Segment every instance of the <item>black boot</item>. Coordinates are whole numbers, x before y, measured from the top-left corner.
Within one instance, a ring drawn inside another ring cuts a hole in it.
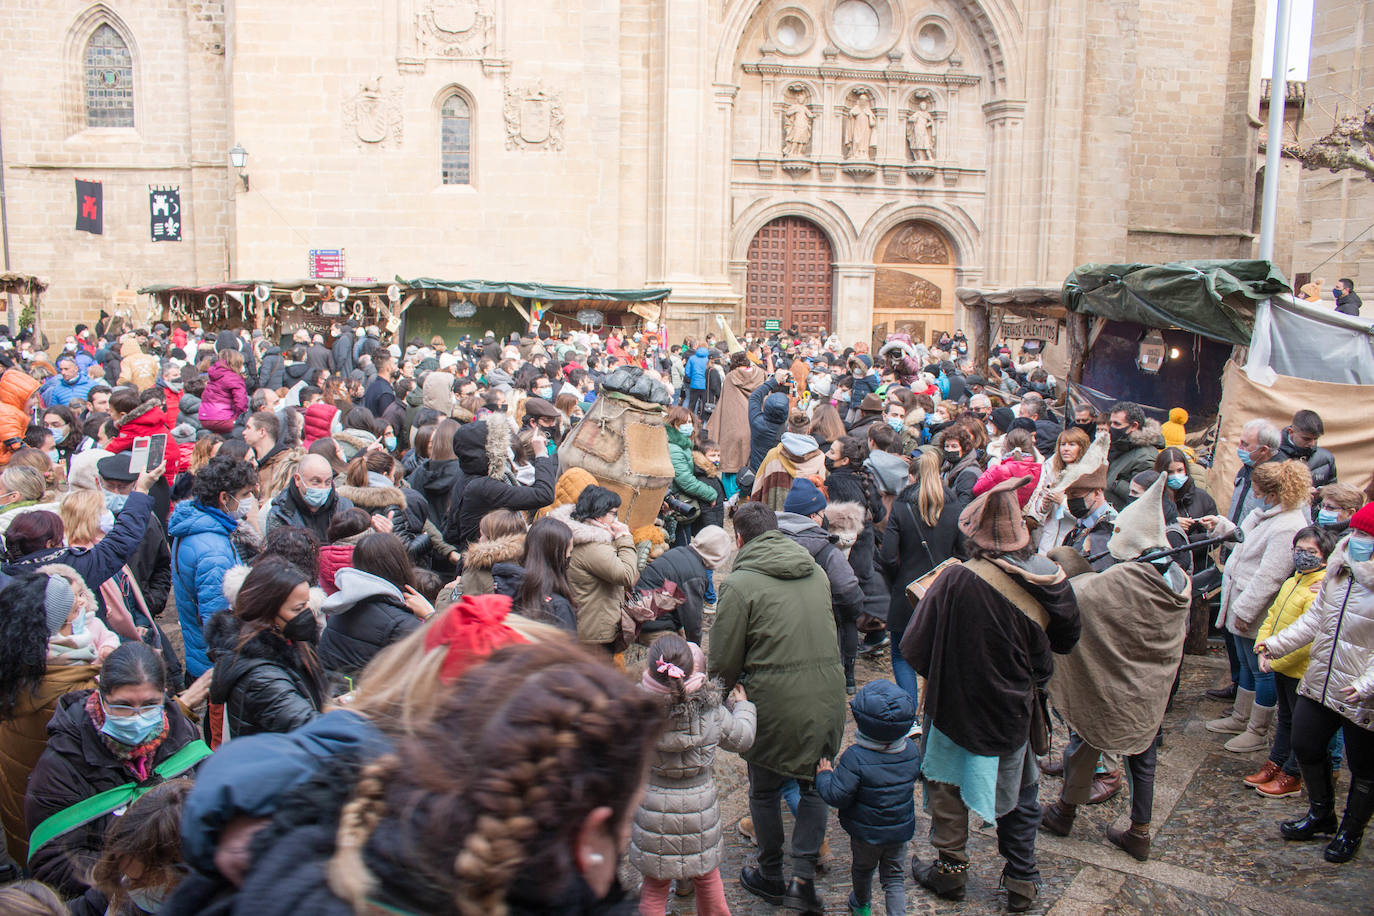
[[[1334,793],[1333,774],[1328,760],[1318,764],[1301,764],[1302,775],[1309,795],[1309,809],[1305,815],[1298,819],[1279,823],[1280,834],[1287,840],[1308,840],[1320,834],[1334,833],[1338,826],[1334,811]]]
[[[942,898],[950,900],[963,900],[966,891],[968,863],[963,863],[940,856],[928,865],[921,864],[917,858],[913,855],[912,866],[913,877],[921,886]]]
[[[746,890],[762,899],[766,902],[775,906],[779,906],[783,904],[787,886],[781,877],[774,878],[764,875],[758,867],[748,866],[741,870],[740,884]]]
[[[1374,778],[1353,779],[1344,814],[1338,831],[1324,853],[1326,861],[1339,864],[1349,862],[1360,848],[1364,830],[1374,812]]]
[[[788,910],[816,916],[825,913],[825,907],[817,892],[814,880],[809,880],[793,877],[786,889],[783,904]]]

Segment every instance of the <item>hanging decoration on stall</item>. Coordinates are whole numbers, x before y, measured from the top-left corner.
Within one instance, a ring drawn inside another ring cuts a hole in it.
[[[174,241],[178,242],[182,240],[182,226],[179,187],[167,187],[149,186],[150,228],[152,241]]]
[[[311,249],[308,255],[308,276],[313,279],[342,279],[345,275],[345,249]]]
[[[576,318],[583,327],[597,328],[604,324],[604,313],[598,310],[590,309],[578,310]]]
[[[531,300],[530,313],[530,332],[537,332],[547,307],[546,303],[537,300]]]
[[[452,317],[456,319],[464,319],[473,317],[476,313],[477,308],[475,304],[465,299],[451,302],[449,306],[449,312]]]
[[[75,229],[99,235],[103,234],[103,187],[100,182],[75,179],[76,201],[76,220]]]

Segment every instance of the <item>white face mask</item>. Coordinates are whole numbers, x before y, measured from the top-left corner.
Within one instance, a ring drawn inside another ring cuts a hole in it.
[[[533,485],[536,479],[536,471],[533,465],[521,465],[517,466],[515,475],[518,483],[525,486]]]

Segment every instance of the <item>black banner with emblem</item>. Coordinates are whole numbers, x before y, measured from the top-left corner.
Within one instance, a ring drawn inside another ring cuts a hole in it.
[[[152,241],[182,241],[182,224],[179,188],[149,186],[150,210],[150,226]]]

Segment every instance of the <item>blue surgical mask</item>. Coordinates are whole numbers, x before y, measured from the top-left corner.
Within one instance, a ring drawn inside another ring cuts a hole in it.
[[[896,431],[900,432],[903,428],[903,422],[900,418],[892,417],[887,419],[887,425]]]
[[[1353,562],[1368,562],[1374,554],[1374,539],[1366,535],[1362,536],[1352,535],[1347,544],[1347,552],[1349,559]]]
[[[142,744],[160,732],[163,728],[164,712],[161,706],[131,716],[117,717],[110,715],[106,705],[106,720],[100,732],[129,747],[135,747]]]
[[[1339,513],[1336,511],[1324,507],[1318,510],[1316,519],[1318,524],[1322,526],[1333,526],[1339,524]]]
[[[106,490],[102,492],[106,508],[114,515],[118,515],[124,507],[128,498],[128,494],[114,493]]]
[[[677,430],[682,434],[690,438],[694,432],[694,425],[690,423],[679,424]]]
[[[1242,448],[1238,448],[1237,453],[1239,459],[1245,466],[1252,466],[1253,464],[1250,451]]]
[[[65,439],[67,435],[67,430],[64,428],[55,428],[49,427],[47,429],[49,433],[53,435],[55,444],[61,444]]]
[[[1169,474],[1166,480],[1167,485],[1170,489],[1177,490],[1182,488],[1188,479],[1187,474]]]
[[[331,492],[332,488],[328,487],[308,487],[302,495],[306,502],[313,507],[318,508],[324,505],[328,499]]]
[[[72,635],[77,636],[84,635],[87,629],[88,619],[88,612],[82,610],[71,622],[71,629]]]
[[[388,451],[395,451],[397,444],[397,438],[393,435],[388,435],[383,438],[384,448]]]

